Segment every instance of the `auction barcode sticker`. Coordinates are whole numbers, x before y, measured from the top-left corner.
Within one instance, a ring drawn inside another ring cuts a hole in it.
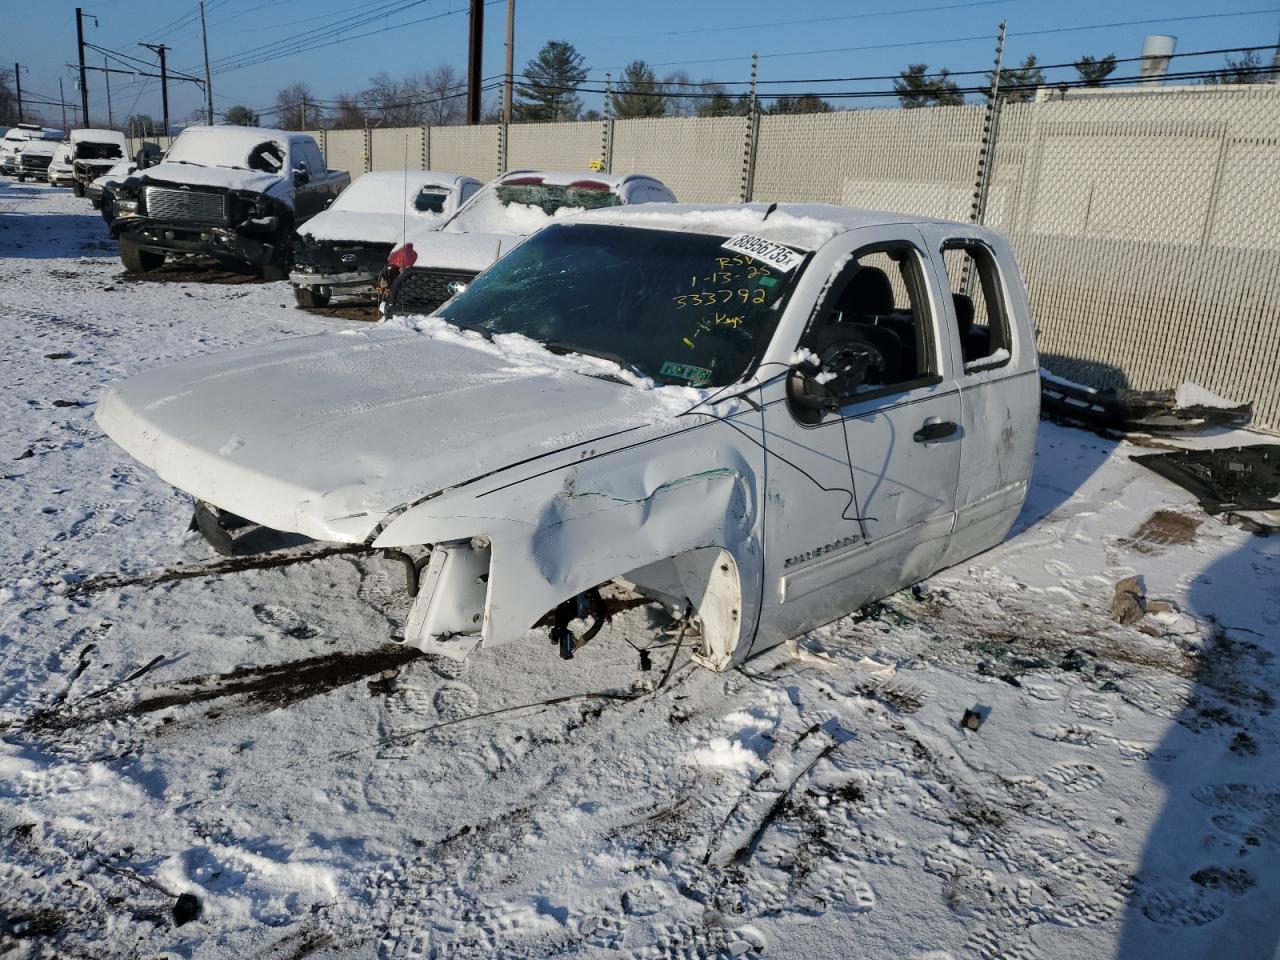
[[[788,272],[798,265],[804,258],[802,254],[782,245],[754,235],[744,233],[733,236],[723,244],[723,248],[746,255],[782,272]]]

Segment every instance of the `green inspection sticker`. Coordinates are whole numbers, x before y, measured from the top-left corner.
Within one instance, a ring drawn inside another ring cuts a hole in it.
[[[686,380],[693,385],[700,385],[709,381],[712,374],[711,370],[693,365],[670,361],[665,361],[658,372],[662,375]]]
[[[772,287],[777,284],[776,278],[765,275],[759,277],[758,282],[761,286]]]

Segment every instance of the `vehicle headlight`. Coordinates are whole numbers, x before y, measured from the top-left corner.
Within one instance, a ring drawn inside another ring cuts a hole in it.
[[[137,198],[118,197],[113,200],[114,213],[118,217],[137,216],[139,202]]]

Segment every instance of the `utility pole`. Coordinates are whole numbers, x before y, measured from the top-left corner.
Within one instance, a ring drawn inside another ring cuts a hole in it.
[[[510,124],[512,119],[513,78],[514,58],[515,0],[508,0],[507,11],[506,64],[503,104],[503,123]]]
[[[20,74],[21,66],[19,63],[15,63],[15,76],[17,107],[17,117],[19,124],[23,121],[22,98]]]
[[[88,96],[84,50],[83,19],[83,13],[82,8],[76,7],[76,19],[79,62],[79,84],[81,93],[82,111],[82,122],[87,127],[89,123]]]
[[[167,136],[170,128],[167,89],[167,73],[166,58],[167,46],[163,44],[150,44],[142,43],[138,45],[148,48],[158,54],[160,64],[164,134]]]
[[[468,123],[474,125],[480,123],[481,101],[481,88],[484,0],[470,0],[470,25],[468,67]]]
[[[62,129],[64,133],[68,131],[66,117],[66,105],[62,77],[59,75],[59,99],[61,107],[62,117]]]
[[[200,0],[200,14],[205,67],[205,83],[207,98],[207,124],[213,125],[213,98],[208,54],[207,35],[207,30],[205,22],[205,11],[204,0]]]
[[[114,126],[111,100],[108,62],[104,56],[104,79],[106,94],[108,117],[108,129]]]

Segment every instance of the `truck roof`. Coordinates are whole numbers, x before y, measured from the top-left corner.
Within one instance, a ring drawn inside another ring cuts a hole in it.
[[[84,142],[93,142],[125,144],[126,140],[123,133],[115,130],[96,128],[83,128],[72,130],[70,135],[71,143]]]
[[[313,140],[312,135],[302,132],[271,128],[248,127],[232,124],[222,124],[218,125],[192,125],[184,128],[183,132],[193,131],[214,132],[223,135],[229,139],[238,137],[248,141],[258,142],[273,139],[287,142],[300,139]]]
[[[581,213],[574,217],[574,223],[590,222],[719,235],[750,233],[785,244],[815,250],[837,234],[872,226],[911,223],[959,223],[955,221],[884,211],[850,208],[832,204],[806,203],[782,203],[774,205],[765,203],[713,204],[652,203],[607,208]],[[967,228],[974,228],[974,224],[962,224]]]

